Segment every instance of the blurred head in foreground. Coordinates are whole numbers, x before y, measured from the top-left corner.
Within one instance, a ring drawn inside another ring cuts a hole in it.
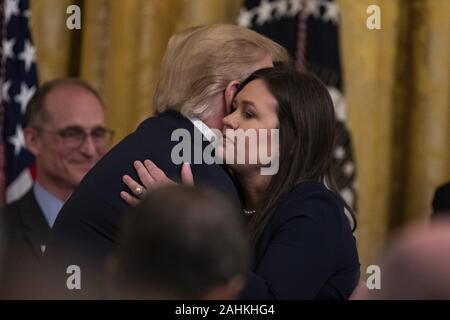
[[[3,263],[5,251],[4,227],[3,210],[0,209],[0,278],[1,278],[3,270]]]
[[[381,266],[381,290],[373,290],[362,292],[358,298],[393,300],[403,299],[408,300],[450,299],[450,218],[436,218],[430,225],[422,226],[412,226],[407,228],[396,237],[384,255]]]
[[[184,186],[168,186],[152,192],[136,207],[127,214],[119,247],[111,264],[112,275],[115,297],[129,299],[235,299],[242,287],[247,266],[248,253],[240,213],[223,196],[211,190]]]

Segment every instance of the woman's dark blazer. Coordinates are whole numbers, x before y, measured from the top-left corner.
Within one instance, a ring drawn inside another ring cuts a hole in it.
[[[299,184],[293,188],[276,209],[271,219],[262,233],[256,245],[254,253],[254,265],[247,279],[247,284],[241,294],[241,299],[347,299],[359,282],[360,267],[356,245],[348,219],[344,212],[343,202],[337,195],[326,188],[322,183],[309,182]]]

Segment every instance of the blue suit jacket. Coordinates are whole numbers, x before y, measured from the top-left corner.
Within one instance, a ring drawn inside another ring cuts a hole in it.
[[[122,181],[122,175],[127,174],[137,180],[138,177],[133,166],[134,160],[141,160],[150,159],[166,173],[172,180],[180,181],[181,165],[175,165],[171,159],[172,149],[179,141],[171,141],[172,132],[176,129],[184,128],[190,133],[194,147],[194,134],[203,137],[189,120],[177,112],[169,111],[154,117],[149,118],[139,125],[136,131],[129,135],[104,156],[85,177],[65,204],[58,217],[53,228],[51,237],[47,247],[45,258],[58,295],[66,293],[68,298],[72,297],[95,298],[99,296],[105,258],[117,243],[120,225],[124,211],[129,206],[120,198],[120,191],[128,189]],[[222,191],[238,202],[238,196],[234,185],[227,173],[220,165],[195,164],[191,164],[195,185],[208,185]],[[70,291],[66,289],[66,280],[69,276],[66,271],[68,265],[79,265],[82,274],[81,291],[75,290]],[[201,149],[207,146],[210,142],[202,142]]]
[[[259,239],[255,248],[254,265],[247,279],[247,285],[241,293],[241,299],[344,299],[348,298],[358,283],[359,277],[359,263],[356,245],[348,220],[345,215],[342,201],[322,184],[312,182],[299,184],[291,191],[274,212],[272,217]]]

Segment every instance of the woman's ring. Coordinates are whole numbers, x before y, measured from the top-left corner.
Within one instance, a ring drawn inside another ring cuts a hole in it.
[[[135,194],[139,196],[140,195],[143,193],[143,188],[141,187],[136,187],[134,191]]]

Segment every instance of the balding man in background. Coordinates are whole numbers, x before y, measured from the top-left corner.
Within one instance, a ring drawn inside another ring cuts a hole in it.
[[[113,132],[105,127],[105,116],[103,103],[97,92],[85,82],[77,79],[60,79],[42,84],[29,102],[27,109],[24,136],[27,148],[36,158],[36,181],[32,188],[20,199],[5,207],[5,226],[7,249],[7,254],[2,292],[5,297],[26,297],[30,287],[27,274],[36,270],[45,251],[50,231],[62,206],[85,175],[107,151]]]

